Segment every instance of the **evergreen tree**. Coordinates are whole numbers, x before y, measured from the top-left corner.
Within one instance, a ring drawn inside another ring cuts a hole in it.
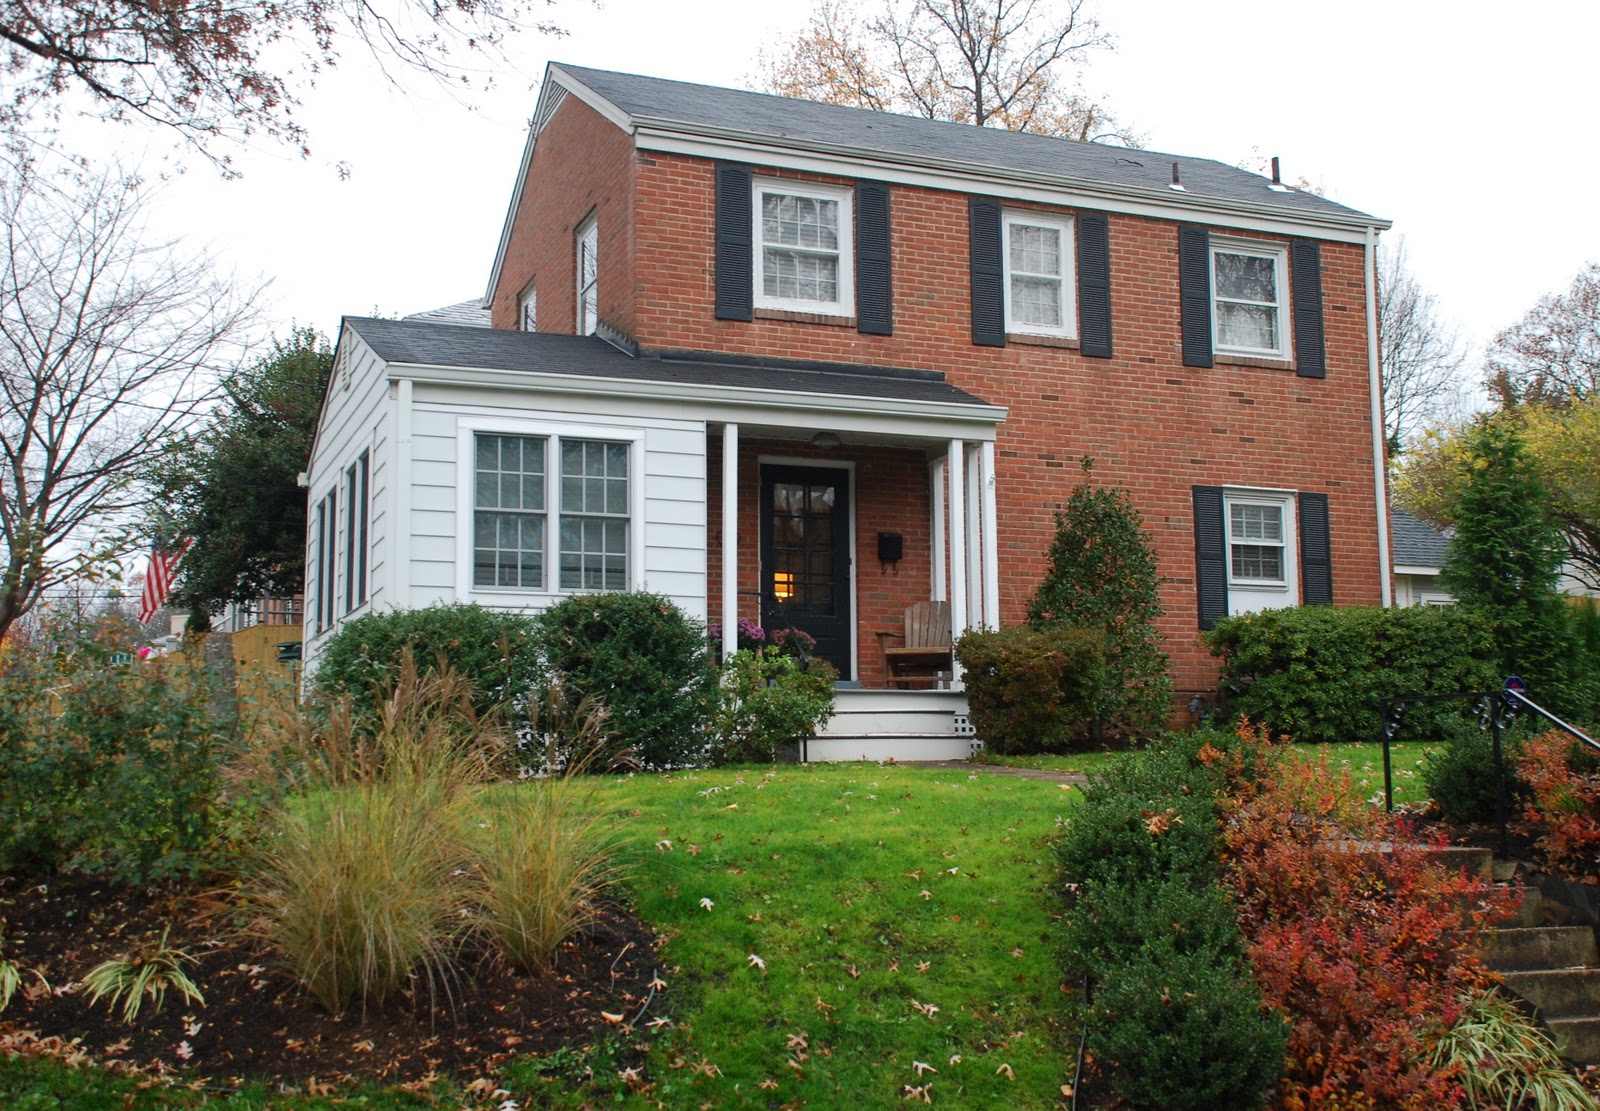
[[[1105,636],[1106,677],[1090,718],[1091,738],[1098,741],[1110,736],[1153,731],[1163,725],[1171,709],[1167,659],[1156,624],[1162,612],[1157,561],[1141,517],[1125,490],[1091,485],[1092,458],[1081,460],[1085,479],[1073,489],[1064,510],[1056,515],[1057,531],[1047,556],[1050,565],[1029,606],[1029,622],[1037,629],[1068,624],[1098,630]]]
[[[1464,467],[1457,473],[1448,495],[1456,528],[1441,568],[1440,582],[1462,602],[1487,611],[1495,625],[1503,672],[1525,677],[1533,701],[1570,712],[1579,705],[1575,622],[1557,588],[1566,545],[1560,528],[1549,513],[1546,487],[1518,429],[1509,421],[1483,418],[1466,432]]]

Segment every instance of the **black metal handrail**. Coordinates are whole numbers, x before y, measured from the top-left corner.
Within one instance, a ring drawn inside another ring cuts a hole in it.
[[[1421,695],[1386,699],[1383,704],[1382,747],[1386,811],[1393,813],[1393,784],[1391,742],[1407,709],[1412,705],[1450,701],[1465,701],[1475,704],[1481,728],[1491,731],[1496,793],[1496,813],[1502,858],[1508,855],[1507,783],[1502,738],[1503,729],[1511,724],[1522,709],[1526,708],[1599,753],[1600,743],[1570,724],[1527,698],[1520,679],[1513,677],[1498,691],[1466,691],[1435,695]]]

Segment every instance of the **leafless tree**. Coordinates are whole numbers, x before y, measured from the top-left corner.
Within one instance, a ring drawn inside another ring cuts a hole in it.
[[[1377,311],[1380,333],[1380,358],[1382,366],[1385,436],[1393,454],[1427,425],[1436,424],[1456,415],[1462,403],[1461,373],[1467,354],[1457,330],[1440,319],[1435,296],[1422,288],[1407,266],[1404,238],[1400,238],[1392,248],[1384,247],[1379,253]]]
[[[1100,102],[1084,94],[1073,73],[1094,51],[1112,48],[1112,39],[1086,11],[1087,0],[883,0],[875,13],[866,16],[848,0],[819,0],[805,29],[760,57],[764,85],[771,92],[826,102],[1085,140],[1135,141]]]
[[[184,253],[175,243],[145,241],[139,182],[114,171],[92,176],[75,169],[47,171],[32,163],[0,165],[0,213],[4,219],[4,255],[0,263],[0,561],[0,636],[55,583],[106,574],[133,547],[128,512],[141,501],[141,481],[160,452],[189,428],[212,398],[216,366],[235,360],[250,318],[249,297],[235,294],[206,257]]]
[[[1499,333],[1489,348],[1486,371],[1487,385],[1504,407],[1524,402],[1564,407],[1576,400],[1600,394],[1600,263],[1590,262],[1574,279],[1565,293],[1545,295],[1519,322]]]
[[[86,93],[99,112],[112,119],[142,119],[173,130],[221,165],[227,161],[219,140],[261,132],[303,147],[307,136],[293,114],[298,88],[338,61],[340,46],[352,42],[371,51],[382,64],[395,63],[460,85],[474,76],[451,49],[476,50],[488,69],[506,61],[500,49],[507,34],[554,0],[284,0],[272,3],[244,3],[231,0],[0,0],[0,52],[6,79],[0,87],[0,124],[13,129],[39,107],[59,107],[64,93]],[[552,23],[531,21],[540,33],[560,33]],[[284,65],[292,56],[304,59],[297,70]],[[290,50],[269,49],[285,42]]]

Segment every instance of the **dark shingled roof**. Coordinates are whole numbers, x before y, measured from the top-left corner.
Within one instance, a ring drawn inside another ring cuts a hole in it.
[[[958,405],[987,405],[983,400],[948,384],[939,372],[842,365],[728,360],[708,356],[634,357],[598,338],[443,324],[427,321],[346,317],[344,321],[387,363],[528,372],[644,382],[740,388]]]
[[[482,306],[481,299],[472,299],[433,309],[407,315],[403,320],[463,325],[486,328],[491,326],[491,311]]]
[[[1442,564],[1449,538],[1446,533],[1430,525],[1403,509],[1396,507],[1391,511],[1391,543],[1393,562],[1398,565],[1438,567]]]
[[[1247,202],[1303,216],[1323,216],[1387,224],[1307,191],[1273,191],[1265,177],[1217,161],[858,109],[770,95],[552,63],[631,116],[768,136],[778,141],[845,146],[912,161],[958,162],[999,171],[1103,183],[1146,191],[1166,203],[1180,203],[1185,196]],[[1178,162],[1185,194],[1170,190],[1172,162]]]

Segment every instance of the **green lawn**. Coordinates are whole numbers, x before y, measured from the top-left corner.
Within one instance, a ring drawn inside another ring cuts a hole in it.
[[[501,1076],[520,1106],[575,1109],[581,1106],[763,1108],[802,1104],[812,1110],[891,1106],[920,1086],[943,1107],[1055,1108],[1068,1075],[1073,1042],[1056,957],[1054,867],[1048,841],[1077,794],[1058,785],[984,774],[976,770],[853,764],[732,769],[602,780],[596,786],[598,804],[618,818],[631,875],[627,887],[642,917],[664,934],[662,990],[637,1028],[590,1052],[514,1061]],[[144,1090],[94,1071],[70,1073],[51,1063],[0,1060],[0,1104],[8,1108],[144,1108],[200,1106],[203,1094]],[[224,1096],[222,1106],[241,1108],[418,1107],[415,1097],[369,1091],[343,1098]],[[637,1045],[648,1045],[635,1077],[619,1075]]]

